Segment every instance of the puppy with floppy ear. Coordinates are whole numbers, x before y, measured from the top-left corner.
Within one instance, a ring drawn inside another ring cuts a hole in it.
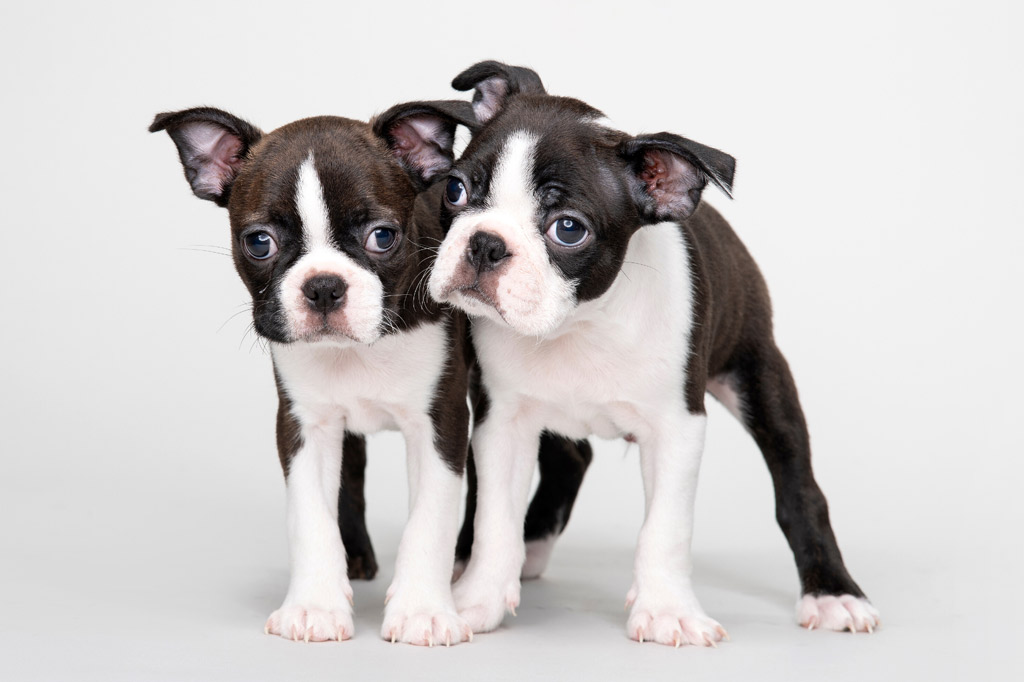
[[[460,613],[476,631],[493,630],[520,599],[519,567],[526,553],[520,536],[537,444],[543,432],[580,440],[592,434],[638,442],[647,504],[637,547],[627,631],[631,638],[669,644],[713,645],[724,637],[725,629],[703,611],[692,588],[690,546],[696,483],[705,432],[704,394],[709,391],[747,428],[761,449],[775,485],[777,518],[795,556],[802,587],[797,619],[806,627],[871,632],[879,616],[846,570],[829,522],[826,500],[813,477],[807,429],[787,363],[774,343],[768,290],[754,262],[726,221],[700,198],[709,182],[730,195],[735,165],[732,156],[672,133],[632,136],[603,125],[601,112],[578,100],[547,95],[535,72],[485,61],[460,74],[452,83],[459,90],[474,89],[473,107],[479,124],[467,149],[449,173],[441,210],[446,235],[429,278],[430,295],[470,313],[487,414],[477,417],[473,440],[479,489],[472,560],[453,590]]]
[[[432,249],[442,238],[436,210],[443,187],[430,185],[450,169],[456,125],[476,123],[467,102],[425,102],[401,121],[367,123],[334,117],[305,118],[266,134],[247,122],[218,109],[200,108],[158,115],[149,130],[166,130],[176,145],[188,181],[197,196],[228,208],[234,265],[251,294],[255,330],[269,342],[278,390],[277,445],[286,480],[291,579],[285,602],[267,620],[266,632],[299,641],[345,640],[353,635],[352,594],[345,567],[374,560],[362,517],[363,434],[398,429],[405,436],[409,473],[409,518],[400,545],[381,632],[384,639],[420,644],[454,644],[470,638],[471,630],[455,610],[450,587],[458,525],[459,495],[468,447],[467,371],[472,356],[463,315],[429,300],[420,289],[429,271]]]

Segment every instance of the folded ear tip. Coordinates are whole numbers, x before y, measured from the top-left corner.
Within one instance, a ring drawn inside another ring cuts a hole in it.
[[[454,78],[451,82],[451,87],[458,91],[467,91],[473,89],[476,83],[470,83],[464,71]]]
[[[173,114],[173,112],[163,112],[155,115],[154,119],[148,128],[149,132],[153,133],[161,131],[166,127],[166,122]]]
[[[713,184],[721,190],[726,196],[730,200],[734,199],[733,190],[733,176],[731,172],[727,175],[713,174],[706,174]]]
[[[464,70],[452,80],[451,86],[458,91],[467,91],[472,89],[484,80],[495,77],[500,77],[513,84],[517,92],[545,92],[541,78],[537,72],[527,67],[510,65],[496,60],[484,60],[476,63]]]
[[[462,91],[467,91],[473,89],[480,81],[499,73],[504,65],[493,60],[485,60],[476,63],[465,69],[461,72],[452,80],[451,85],[455,90]]]
[[[734,199],[733,192],[733,188],[736,166],[736,161],[734,157],[727,155],[724,172],[719,180],[719,186],[729,199]]]

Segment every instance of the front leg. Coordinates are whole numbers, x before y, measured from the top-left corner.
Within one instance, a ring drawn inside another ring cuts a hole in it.
[[[530,486],[536,462],[541,429],[521,410],[513,409],[503,410],[495,404],[486,419],[476,425],[473,441],[478,487],[472,553],[468,566],[453,588],[455,599],[459,611],[475,633],[494,630],[501,622],[507,609],[514,614],[520,599],[520,575],[525,556],[523,532]]]
[[[286,472],[288,529],[291,576],[288,592],[281,607],[271,615],[266,624],[266,632],[294,640],[321,641],[349,639],[353,635],[352,592],[346,573],[346,557],[338,527],[338,499],[341,470],[343,427],[342,418],[332,414],[315,414],[295,409],[283,396],[278,421],[278,441],[281,460]]]
[[[704,440],[706,416],[687,413],[681,409],[673,417],[655,426],[640,438],[641,462],[646,498],[646,516],[639,537],[635,560],[634,583],[626,600],[632,607],[627,624],[627,635],[641,642],[649,640],[678,647],[683,644],[714,647],[726,634],[722,626],[705,614],[691,586],[692,566],[690,552],[696,484]]]
[[[418,645],[457,644],[472,637],[472,631],[456,610],[450,583],[453,568],[463,470],[465,465],[469,416],[467,407],[459,428],[451,430],[458,436],[445,438],[438,449],[431,424],[419,425],[405,429],[409,480],[409,516],[398,551],[394,579],[388,591],[381,637],[392,642],[399,641]]]

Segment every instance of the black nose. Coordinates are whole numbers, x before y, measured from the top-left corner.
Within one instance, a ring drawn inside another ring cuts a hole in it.
[[[467,253],[467,261],[479,272],[491,270],[502,260],[510,256],[507,250],[505,242],[497,235],[487,232],[477,232],[470,237]]]
[[[303,284],[302,290],[310,307],[314,310],[324,314],[329,313],[341,306],[347,286],[341,278],[334,275],[322,274],[311,278]]]

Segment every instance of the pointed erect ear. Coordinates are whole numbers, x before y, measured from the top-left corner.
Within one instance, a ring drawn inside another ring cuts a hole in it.
[[[423,188],[442,175],[447,173],[454,162],[453,148],[456,128],[460,123],[472,129],[476,127],[476,121],[469,103],[462,101],[434,101],[430,102],[415,102],[396,105],[373,119],[372,124],[374,133],[383,140],[417,185]]]
[[[158,114],[149,128],[150,133],[166,130],[177,147],[186,177],[196,197],[212,201],[221,207],[227,205],[232,183],[246,160],[250,149],[263,135],[259,129],[247,122],[219,109],[203,107],[174,112]]]
[[[735,168],[735,159],[726,153],[670,133],[660,133],[630,138],[620,145],[620,155],[628,161],[637,181],[635,185],[637,202],[646,217],[653,220],[683,220],[696,210],[703,190],[709,180],[732,199],[732,185]]]
[[[475,90],[472,104],[477,120],[482,124],[494,117],[504,106],[508,98],[516,94],[542,94],[546,92],[539,76],[535,71],[524,67],[511,66],[495,61],[482,61],[470,67],[457,76],[452,82],[452,88],[461,91]]]

